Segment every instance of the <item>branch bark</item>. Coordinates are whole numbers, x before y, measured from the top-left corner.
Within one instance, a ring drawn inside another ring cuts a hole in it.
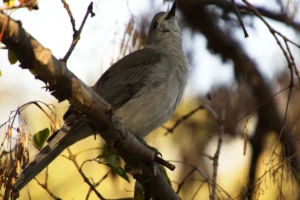
[[[296,21],[292,18],[288,16],[288,14],[282,11],[280,12],[275,12],[266,8],[258,6],[256,8],[261,14],[262,15],[268,18],[276,21],[281,22],[294,28],[297,30],[300,30],[300,23]],[[224,0],[202,0],[198,1],[193,1],[194,6],[195,5],[197,4],[199,6],[214,5],[220,8],[225,11],[235,12],[234,11],[234,7],[230,1]],[[237,9],[238,9],[242,11],[247,11],[242,13],[244,14],[242,15],[252,14],[251,9],[246,5],[239,3],[235,3]]]
[[[136,166],[143,164],[146,168],[142,176],[135,177],[143,186],[148,194],[151,194],[153,199],[157,200],[159,199],[174,200],[179,198],[170,185],[166,181],[159,170],[154,173],[151,167],[157,156],[154,152],[145,146],[128,131],[124,125],[120,124],[111,111],[111,106],[89,87],[68,70],[64,63],[59,61],[52,55],[51,50],[45,48],[34,38],[23,29],[20,22],[17,22],[6,15],[0,12],[0,29],[3,33],[2,42],[7,46],[10,51],[13,51],[20,62],[23,69],[29,69],[36,74],[36,78],[41,80],[48,84],[48,88],[56,98],[60,101],[67,99],[70,103],[89,118],[101,136],[108,144],[116,149],[124,160],[127,165]]]

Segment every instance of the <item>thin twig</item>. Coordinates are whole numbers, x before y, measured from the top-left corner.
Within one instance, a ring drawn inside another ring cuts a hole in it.
[[[163,126],[162,127],[167,130],[164,134],[165,135],[167,135],[169,133],[173,133],[174,131],[177,127],[179,125],[184,121],[188,119],[198,111],[202,109],[204,109],[204,107],[202,103],[201,105],[200,105],[196,108],[188,113],[189,114],[184,115],[178,120],[177,120],[175,124],[170,128]]]
[[[200,104],[198,107],[193,110],[191,110],[188,114],[184,115],[178,120],[176,122],[171,128],[169,128],[163,125],[161,127],[167,130],[164,134],[165,135],[167,135],[169,133],[173,133],[176,128],[182,123],[188,119],[193,115],[200,110],[205,109],[213,115],[217,121],[218,122],[220,122],[218,115],[209,105],[205,104]]]
[[[185,183],[188,178],[196,171],[196,168],[192,168],[192,169],[183,179],[178,185],[178,187],[176,192],[178,195],[182,187]]]
[[[299,82],[300,82],[300,76],[298,68],[297,68],[295,60],[293,55],[290,49],[289,45],[287,41],[285,41],[286,48],[288,52],[288,54],[290,58],[292,66],[291,70],[290,68],[291,78],[295,77],[293,75],[293,74],[295,71],[295,73],[297,77]],[[292,78],[290,83],[292,83],[290,84],[294,86],[294,83]],[[293,69],[294,71],[293,73]]]
[[[216,198],[216,194],[217,184],[216,186],[217,180],[217,173],[219,157],[223,140],[224,130],[224,124],[221,124],[220,129],[218,142],[217,149],[213,158],[213,166],[212,183],[212,192],[210,198],[211,200],[215,200]],[[226,120],[225,119],[225,116],[226,112],[224,108],[223,110],[222,115],[222,121]]]
[[[271,96],[270,99],[265,100],[265,101],[258,105],[255,109],[239,118],[236,120],[231,124],[230,125],[236,124],[237,123],[247,117],[250,117],[256,113],[254,112],[258,112],[256,111],[261,108],[265,105],[275,97],[280,94],[286,90],[290,89],[288,88],[290,87],[286,87],[282,89]]]
[[[75,22],[73,15],[68,4],[65,0],[61,0],[62,4],[63,2],[64,7],[66,10],[70,18],[71,23],[73,31],[73,35],[76,35],[77,33]]]
[[[236,5],[235,0],[231,0],[232,4],[234,8],[234,10],[236,14],[240,24],[243,30],[245,38],[247,38],[249,36],[242,20],[241,17],[240,13]]]
[[[254,6],[263,16],[273,20],[276,21],[280,22],[298,30],[300,29],[300,23],[294,20],[295,18],[282,11],[280,12],[275,12],[267,8],[262,7],[258,6]],[[204,6],[208,5],[212,5],[217,6],[227,12],[230,11],[234,11],[235,7],[232,7],[232,2],[225,0],[203,0],[199,1],[194,1]],[[252,10],[246,5],[244,5],[240,3],[235,3],[235,5],[240,12],[241,15],[252,15]]]
[[[44,183],[42,183],[36,178],[34,178],[41,187],[54,199],[60,199],[59,197],[53,194],[48,187],[48,179],[49,177],[48,168],[47,166],[45,173],[45,179]]]
[[[52,198],[56,200],[57,199],[61,199],[59,197],[52,193],[54,192],[50,191],[46,184],[42,184],[37,178],[34,178],[38,184],[39,185],[46,191],[47,191],[47,192]]]
[[[205,172],[200,169],[197,167],[191,164],[185,163],[184,161],[170,160],[168,161],[170,162],[179,163],[184,165],[189,166],[193,168],[195,168],[196,171],[203,176],[205,180],[208,180],[208,177]]]
[[[96,189],[108,176],[111,171],[108,171],[98,182],[93,184]],[[88,192],[86,196],[86,200],[88,200],[90,195],[92,191],[92,188],[89,188]]]
[[[68,51],[62,60],[62,62],[65,62],[66,63],[76,46],[78,42],[80,39],[80,35],[82,31],[86,21],[89,14],[91,14],[91,17],[94,17],[95,15],[95,13],[93,11],[93,2],[91,2],[87,9],[87,11],[82,22],[80,27],[78,31],[74,32],[75,34],[73,36],[73,40],[71,45]]]
[[[203,183],[198,186],[200,187],[198,187],[196,192],[195,193],[192,198],[192,200],[194,200],[199,191],[206,182],[203,182]]]
[[[69,156],[67,157],[63,156],[66,158],[73,162],[73,163],[75,166],[77,170],[80,174],[84,180],[84,182],[85,182],[90,186],[91,190],[95,193],[98,198],[102,200],[106,200],[97,190],[95,187],[90,181],[84,173],[78,163],[76,159],[76,155],[71,152],[70,148],[67,148],[67,150],[69,154]]]
[[[261,14],[251,3],[246,0],[242,0],[249,8],[250,10],[251,8],[252,13],[256,15],[267,27],[274,37],[285,55],[286,59],[287,57],[288,62],[290,62],[287,56],[287,53],[282,49],[284,49],[282,45],[280,43],[277,37],[276,38],[276,34],[280,36],[284,41],[289,42],[299,48],[300,48],[300,45],[296,43],[289,39],[278,31],[273,28],[264,18]]]

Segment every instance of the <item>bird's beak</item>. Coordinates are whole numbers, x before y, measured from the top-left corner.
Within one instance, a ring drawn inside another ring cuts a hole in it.
[[[172,6],[165,19],[167,20],[175,16],[176,6],[176,1],[175,1]]]

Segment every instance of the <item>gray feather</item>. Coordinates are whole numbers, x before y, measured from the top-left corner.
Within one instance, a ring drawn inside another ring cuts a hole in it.
[[[160,62],[162,56],[160,52],[156,50],[149,48],[145,48],[132,53],[126,56],[120,60],[110,67],[96,83],[94,87],[93,87],[95,91],[116,109],[123,105],[135,95],[140,91],[148,77],[151,72],[151,67],[153,67],[156,63]]]

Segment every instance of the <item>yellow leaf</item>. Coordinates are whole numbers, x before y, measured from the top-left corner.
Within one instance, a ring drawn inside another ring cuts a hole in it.
[[[15,5],[15,0],[5,0],[3,1],[5,6],[6,7],[10,7]]]

